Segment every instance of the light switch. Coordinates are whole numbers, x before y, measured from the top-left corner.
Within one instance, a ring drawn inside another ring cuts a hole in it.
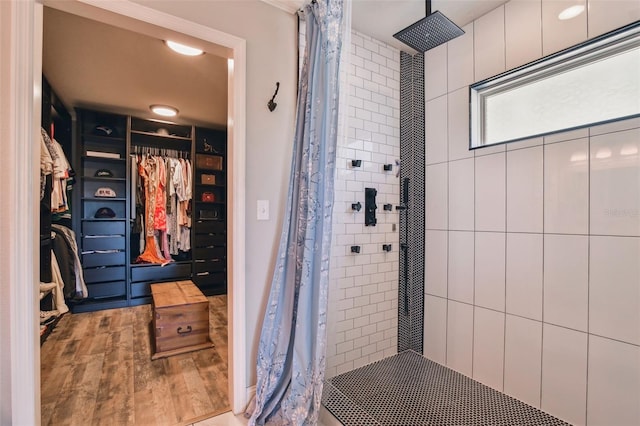
[[[257,220],[269,220],[269,200],[257,200]]]

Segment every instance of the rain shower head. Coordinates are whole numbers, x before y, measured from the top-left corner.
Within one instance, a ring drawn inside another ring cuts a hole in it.
[[[431,13],[431,0],[426,0],[426,17],[412,24],[404,29],[392,36],[419,52],[424,52],[464,34],[464,31],[439,11]]]

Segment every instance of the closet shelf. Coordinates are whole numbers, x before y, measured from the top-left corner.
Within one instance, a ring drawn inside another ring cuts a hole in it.
[[[225,186],[226,185],[220,184],[209,184],[195,183],[196,187],[209,188],[224,188]]]
[[[82,178],[86,181],[91,181],[110,182],[126,182],[126,178],[106,177],[101,177],[87,176]]]
[[[126,197],[82,197],[81,200],[84,201],[102,201],[106,202],[113,201],[126,201]]]
[[[85,133],[81,135],[85,141],[96,142],[100,142],[108,144],[109,143],[123,143],[127,140],[123,137],[116,137],[104,136],[96,135],[92,133]]]
[[[162,139],[171,139],[191,142],[192,139],[189,137],[185,137],[173,135],[165,135],[152,132],[148,132],[136,130],[132,130],[130,131],[132,135],[138,135],[149,136]]]
[[[83,155],[82,158],[85,161],[94,161],[98,162],[115,163],[122,163],[126,162],[126,158],[113,158],[94,156],[87,155]]]
[[[226,205],[226,203],[224,202],[217,201],[215,202],[211,202],[195,201],[196,205],[200,205],[204,206],[211,205],[211,206],[216,205]]]
[[[126,221],[126,219],[117,217],[115,218],[83,218],[80,220],[87,222],[119,222]]]

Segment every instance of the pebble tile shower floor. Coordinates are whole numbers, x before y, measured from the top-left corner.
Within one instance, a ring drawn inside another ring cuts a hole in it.
[[[323,405],[345,426],[473,426],[546,426],[569,425],[565,422],[450,369],[427,359],[416,352],[408,350],[399,354],[326,380],[323,393]]]

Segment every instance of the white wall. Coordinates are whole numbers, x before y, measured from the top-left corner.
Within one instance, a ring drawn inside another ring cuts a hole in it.
[[[270,286],[274,261],[279,240],[291,159],[297,85],[297,17],[284,11],[257,0],[203,2],[149,1],[137,1],[151,8],[190,20],[245,39],[247,43],[247,50],[246,181],[247,192],[246,197],[246,307],[247,347],[250,353],[247,359],[247,370],[248,384],[256,384],[255,365],[260,329]],[[270,201],[270,221],[256,221],[256,203],[258,199]],[[274,112],[268,112],[267,103],[274,93],[276,81],[281,83],[276,101],[278,105]]]
[[[640,19],[640,4],[635,1],[589,1],[589,11],[570,21],[557,21],[559,11],[575,2],[538,0],[513,0],[464,27],[465,35],[426,53],[426,237],[425,356],[574,424],[605,425],[640,424],[640,265],[640,119],[632,120],[472,151],[468,151],[468,85]]]
[[[385,203],[397,205],[399,201],[399,180],[396,176],[395,160],[400,158],[399,125],[399,51],[383,43],[353,30],[352,34],[348,67],[347,132],[346,138],[338,138],[330,284],[330,298],[328,318],[327,365],[325,376],[328,378],[394,354],[397,350],[398,253],[399,235],[397,228],[399,217],[395,209],[391,212],[382,210]],[[377,226],[364,226],[364,194],[367,187],[377,189]],[[359,213],[351,209],[351,204],[359,201],[363,207]],[[355,159],[362,160],[362,167],[352,167],[350,162]],[[392,252],[382,252],[382,244],[392,244]],[[350,249],[353,244],[361,247],[360,254],[351,253]],[[383,171],[383,164],[393,164],[393,171]]]

